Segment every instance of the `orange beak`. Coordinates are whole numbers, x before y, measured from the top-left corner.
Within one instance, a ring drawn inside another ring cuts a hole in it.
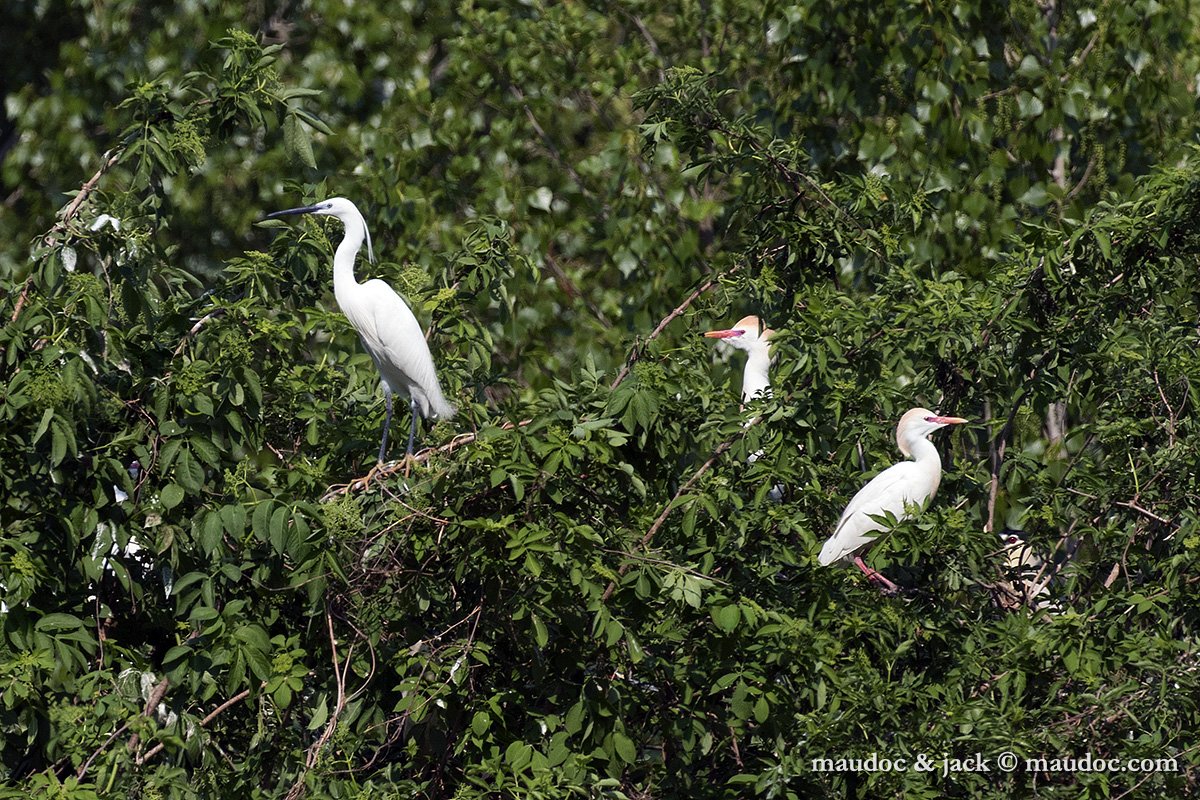
[[[970,421],[964,418],[943,416],[928,417],[929,421],[945,425],[956,424],[964,424]]]
[[[742,336],[746,331],[742,329],[729,329],[725,330],[717,330],[705,332],[703,336],[707,338],[711,338],[724,339]]]

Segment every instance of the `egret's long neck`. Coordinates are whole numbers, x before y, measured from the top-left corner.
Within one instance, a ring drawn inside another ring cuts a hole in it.
[[[343,220],[345,231],[344,236],[335,253],[334,264],[334,282],[335,296],[354,289],[359,285],[355,278],[353,269],[356,256],[362,245],[366,229],[361,219],[351,218]]]
[[[912,436],[906,442],[913,461],[923,465],[928,464],[940,472],[941,464],[940,455],[934,444],[922,436]]]
[[[749,402],[756,397],[769,395],[770,386],[769,372],[770,364],[770,356],[767,347],[756,347],[748,351],[748,359],[744,370],[742,396],[743,403]]]
[[[906,443],[912,458],[926,482],[925,485],[928,490],[928,497],[932,498],[936,492],[940,483],[942,468],[940,455],[935,445],[922,436],[911,436]]]

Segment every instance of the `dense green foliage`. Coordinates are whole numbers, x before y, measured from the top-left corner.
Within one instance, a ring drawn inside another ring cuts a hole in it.
[[[2,122],[0,406],[0,782],[36,797],[705,797],[1188,796],[1200,782],[1200,535],[1196,393],[1200,388],[1200,153],[1193,149],[1197,36],[1187,3],[1155,0],[1060,11],[1057,4],[739,3],[352,4],[318,0],[273,15],[127,0],[87,7],[49,1],[17,3],[22,61]],[[417,464],[363,484],[383,417],[376,371],[331,296],[331,252],[341,230],[314,218],[254,224],[266,212],[333,195],[350,196],[365,212],[380,262],[357,270],[393,283],[424,323],[456,417],[425,430]],[[853,572],[816,566],[815,553],[866,474],[896,460],[893,425],[918,403],[974,420],[936,438],[947,470],[933,506],[883,537],[868,559],[906,589],[886,598]],[[776,328],[773,397],[739,409],[740,362],[698,335],[750,312]],[[1041,553],[1073,552],[1041,610],[1011,600],[997,530],[1019,526]],[[867,757],[986,756],[990,772],[815,770],[812,759]],[[1006,750],[1024,757],[1175,758],[1174,769],[998,772],[993,759]]]

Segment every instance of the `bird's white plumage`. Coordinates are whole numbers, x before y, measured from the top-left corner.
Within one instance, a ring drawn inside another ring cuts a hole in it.
[[[902,452],[915,460],[895,464],[877,475],[857,492],[843,512],[833,533],[824,544],[818,558],[820,565],[829,565],[841,559],[850,557],[877,538],[873,534],[886,529],[885,523],[875,519],[889,514],[898,521],[908,518],[913,507],[923,507],[936,493],[941,477],[941,461],[937,449],[926,437],[934,431],[946,425],[966,422],[960,418],[938,416],[924,408],[912,409],[903,416],[897,428],[897,441]]]
[[[418,322],[404,300],[384,281],[376,279],[355,286],[347,298],[345,291],[337,294],[339,305],[360,336],[362,343],[375,362],[389,391],[412,397],[423,417],[447,418],[453,415],[454,409],[445,399],[437,377],[432,356]],[[362,295],[365,300],[360,302],[356,295]]]
[[[747,361],[743,372],[742,403],[748,403],[757,397],[764,397],[770,395],[770,383],[769,372],[771,360],[770,345],[769,341],[774,331],[762,328],[758,317],[753,315],[742,318],[732,329],[705,332],[705,337],[721,339],[734,348],[747,352]]]
[[[921,470],[917,463],[907,461],[893,465],[879,474],[857,492],[841,516],[832,536],[824,543],[818,559],[821,565],[828,565],[852,554],[877,538],[870,533],[886,530],[885,524],[872,518],[889,514],[898,520],[906,518],[906,508],[913,505],[922,505],[933,495],[940,480],[940,466],[932,481]]]
[[[772,358],[769,340],[775,332],[770,329],[764,329],[758,316],[751,315],[743,318],[730,329],[705,332],[704,337],[723,340],[731,346],[747,352],[747,359],[743,372],[742,397],[743,406],[757,398],[770,396],[771,388],[769,372]],[[768,492],[768,499],[776,503],[782,502],[784,497],[783,485],[776,485]],[[763,450],[749,454],[747,461],[754,464],[763,454]]]
[[[334,253],[334,291],[337,302],[380,371],[387,408],[379,458],[384,459],[392,406],[392,395],[396,393],[410,396],[414,412],[426,417],[449,418],[456,410],[445,398],[438,379],[431,353],[419,324],[407,303],[391,286],[377,278],[360,284],[353,274],[354,263],[365,238],[369,256],[373,258],[370,237],[364,218],[355,205],[345,198],[334,197],[307,207],[275,212],[267,217],[306,213],[334,216],[344,224],[344,237]],[[415,426],[415,415],[408,443],[411,451]]]

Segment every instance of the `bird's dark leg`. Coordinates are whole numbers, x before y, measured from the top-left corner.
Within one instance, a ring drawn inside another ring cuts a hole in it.
[[[406,452],[406,458],[413,456],[418,420],[418,407],[415,399],[410,399],[411,422],[410,427],[410,432]]]
[[[383,463],[385,459],[389,428],[393,413],[393,399],[391,391],[385,391],[385,397],[386,411],[381,444],[378,459],[378,463]]]
[[[392,393],[385,388],[385,404],[386,410],[381,443],[377,462],[360,481],[352,482],[351,487],[357,486],[361,482],[361,489],[365,491],[378,472],[384,465],[387,447],[388,435],[393,412],[393,402]]]
[[[886,594],[892,594],[899,591],[899,587],[893,582],[877,571],[865,564],[861,556],[855,556],[853,562],[867,577],[870,581],[874,583]]]

